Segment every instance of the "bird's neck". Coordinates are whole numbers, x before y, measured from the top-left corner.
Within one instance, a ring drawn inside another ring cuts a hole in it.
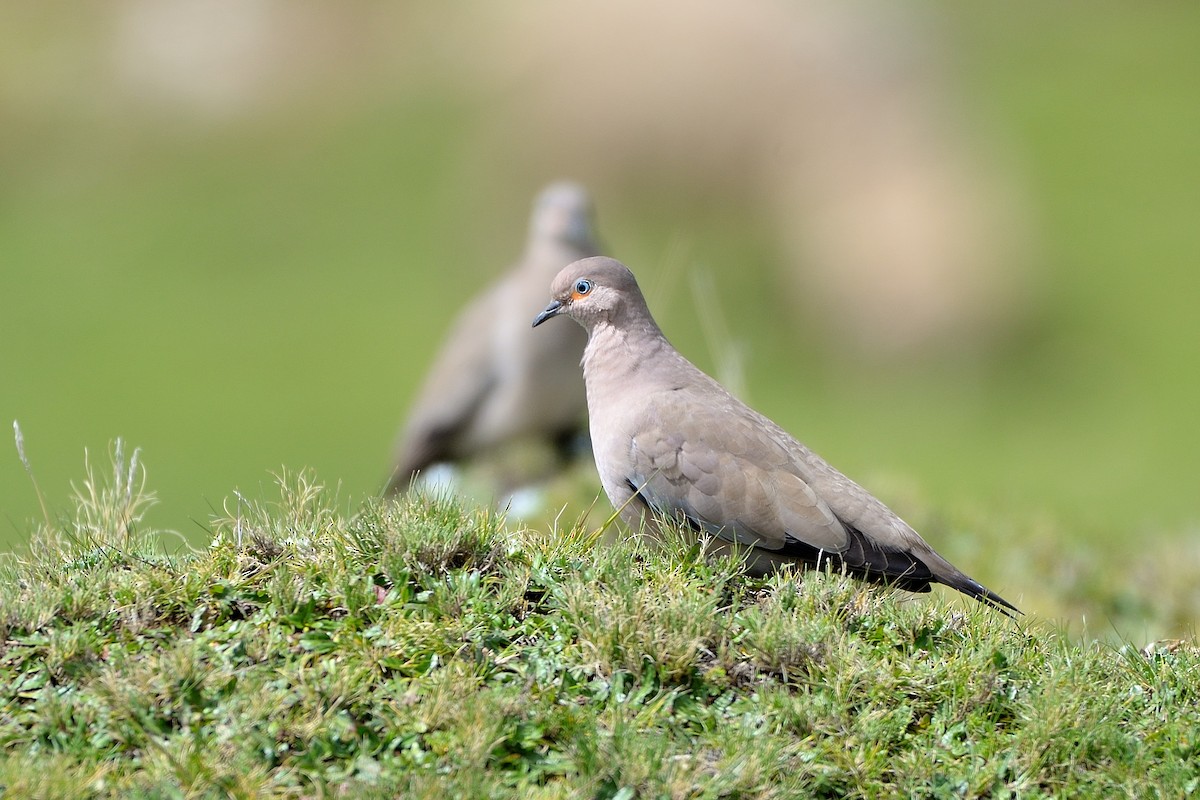
[[[634,331],[604,322],[600,322],[591,328],[582,361],[584,378],[590,394],[598,386],[612,386],[631,380],[637,380],[641,384],[656,374],[655,363],[672,355],[674,350],[660,330],[651,322],[644,330]],[[638,343],[637,349],[633,345],[634,341]]]

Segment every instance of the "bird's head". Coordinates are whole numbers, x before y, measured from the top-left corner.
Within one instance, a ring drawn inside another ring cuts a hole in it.
[[[591,257],[574,262],[560,271],[551,284],[552,301],[533,320],[534,328],[554,316],[563,315],[569,316],[589,331],[600,322],[618,323],[631,315],[650,319],[644,299],[631,271],[618,261],[605,257]]]
[[[530,241],[535,242],[560,242],[583,248],[593,247],[593,205],[590,195],[584,187],[578,184],[564,181],[551,184],[543,189],[536,198],[530,224]]]

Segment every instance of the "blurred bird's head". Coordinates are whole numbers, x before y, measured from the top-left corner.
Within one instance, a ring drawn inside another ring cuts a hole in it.
[[[593,206],[589,193],[582,185],[570,182],[557,182],[549,185],[541,191],[534,202],[529,235],[531,243],[552,242],[562,242],[582,249],[595,251],[592,217]]]
[[[533,320],[534,328],[554,316],[563,314],[572,318],[590,332],[599,324],[622,326],[646,324],[657,329],[650,315],[639,287],[631,271],[618,261],[607,257],[591,257],[574,262],[560,271],[551,284],[552,301]]]

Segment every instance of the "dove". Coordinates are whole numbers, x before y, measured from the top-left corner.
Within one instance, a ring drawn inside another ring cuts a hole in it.
[[[501,278],[478,295],[458,316],[441,348],[410,411],[395,452],[388,491],[404,492],[415,475],[438,463],[463,461],[489,453],[517,439],[534,438],[547,439],[563,451],[585,428],[586,410],[584,388],[578,365],[586,338],[581,330],[560,338],[539,336],[529,329],[525,308],[540,304],[547,284],[566,264],[601,251],[594,237],[590,194],[580,185],[560,181],[543,188],[534,202],[525,250],[519,261]]]
[[[588,333],[582,361],[593,453],[605,494],[631,529],[660,533],[662,524],[679,524],[708,539],[714,551],[745,554],[748,573],[761,576],[791,565],[801,568],[831,567],[866,581],[924,593],[935,583],[943,584],[1010,615],[1020,610],[949,563],[891,509],[766,417],[750,408],[676,351],[656,323],[630,269],[612,258],[590,257],[568,265],[552,280],[550,303],[532,320],[535,328],[555,316],[570,316]]]

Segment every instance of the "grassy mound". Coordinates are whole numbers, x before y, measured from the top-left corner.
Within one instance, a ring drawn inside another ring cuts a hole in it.
[[[1035,620],[1014,621],[949,596],[915,599],[828,574],[748,579],[734,560],[706,560],[697,547],[599,546],[583,524],[552,531],[518,530],[499,516],[432,496],[338,511],[336,498],[304,474],[282,478],[273,502],[231,502],[206,551],[164,555],[158,535],[138,528],[148,497],[119,458],[111,480],[90,476],[77,493],[75,514],[45,525],[0,577],[0,793],[13,797],[550,797],[629,798],[1183,796],[1200,786],[1199,652],[1193,645],[1165,645],[1150,651],[1080,643]]]

